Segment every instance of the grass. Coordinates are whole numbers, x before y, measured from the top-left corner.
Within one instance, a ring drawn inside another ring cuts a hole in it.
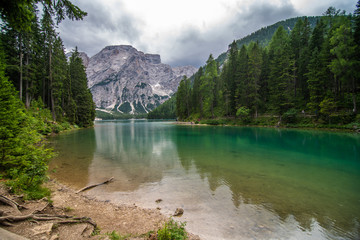
[[[183,240],[188,239],[186,230],[185,229],[186,222],[182,223],[179,223],[175,221],[172,219],[171,219],[166,223],[164,224],[163,228],[159,229],[157,233],[157,239],[160,240]]]
[[[110,233],[105,234],[111,239],[109,240],[124,240],[129,238],[130,236],[131,238],[131,234],[123,235],[121,235],[115,231],[113,231]]]

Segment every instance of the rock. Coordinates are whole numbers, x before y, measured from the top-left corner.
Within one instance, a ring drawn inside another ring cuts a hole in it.
[[[52,237],[48,240],[59,240],[59,236],[58,235],[55,235],[51,236]]]
[[[32,229],[33,233],[34,236],[42,234],[46,233],[44,234],[50,235],[52,230],[53,224],[54,223],[45,223],[47,224],[43,224],[39,226],[37,226]]]
[[[177,88],[183,76],[191,77],[197,70],[194,66],[177,67],[173,68],[166,64],[161,63],[160,55],[156,54],[145,54],[131,46],[125,45],[118,46],[107,46],[98,53],[89,59],[86,70],[88,81],[88,85],[93,95],[93,99],[97,108],[133,114],[138,113],[147,113],[170,98],[177,90]]]
[[[84,237],[90,237],[92,231],[92,227],[90,227],[86,224],[84,223],[80,223],[82,224],[64,225],[59,226],[59,239],[81,239]]]
[[[28,240],[28,238],[23,237],[16,234],[8,231],[0,227],[0,239],[5,240]]]
[[[160,199],[158,199],[154,202],[159,203],[163,201],[164,200]]]
[[[176,212],[172,215],[175,216],[182,216],[184,212],[185,211],[181,208],[178,208],[174,211]]]

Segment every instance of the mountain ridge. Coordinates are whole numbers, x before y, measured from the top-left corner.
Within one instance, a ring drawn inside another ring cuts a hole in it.
[[[154,109],[172,96],[176,91],[180,81],[185,76],[189,77],[195,73],[198,69],[192,66],[174,67],[161,62],[161,56],[158,54],[143,53],[130,45],[112,45],[105,47],[99,52],[90,58],[84,53],[80,54],[86,68],[86,72],[88,80],[88,85],[93,95],[93,99],[97,108],[107,112],[115,111],[120,113],[129,114],[147,113]]]

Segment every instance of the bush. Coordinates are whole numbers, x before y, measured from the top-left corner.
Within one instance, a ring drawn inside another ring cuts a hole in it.
[[[250,122],[250,118],[249,117],[250,113],[250,109],[247,109],[249,108],[242,106],[244,107],[241,107],[237,110],[236,115],[238,117],[240,117],[243,122],[246,123]]]
[[[186,229],[185,231],[185,227],[186,223],[178,223],[172,219],[171,219],[166,223],[165,223],[164,227],[158,230],[157,235],[158,233],[158,240],[181,240],[188,239]]]
[[[290,109],[282,115],[282,120],[286,123],[295,123],[297,118],[296,119],[297,111],[297,110],[293,108]]]

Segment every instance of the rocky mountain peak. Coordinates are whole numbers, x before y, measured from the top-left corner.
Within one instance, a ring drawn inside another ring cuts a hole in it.
[[[89,59],[86,71],[88,79],[88,85],[92,92],[95,104],[100,109],[107,111],[118,111],[124,113],[145,113],[150,111],[168,99],[176,91],[180,81],[185,76],[190,77],[198,70],[194,67],[190,66],[173,68],[169,65],[161,63],[161,55],[144,53],[129,45],[115,45],[113,46],[107,46],[98,53]]]

